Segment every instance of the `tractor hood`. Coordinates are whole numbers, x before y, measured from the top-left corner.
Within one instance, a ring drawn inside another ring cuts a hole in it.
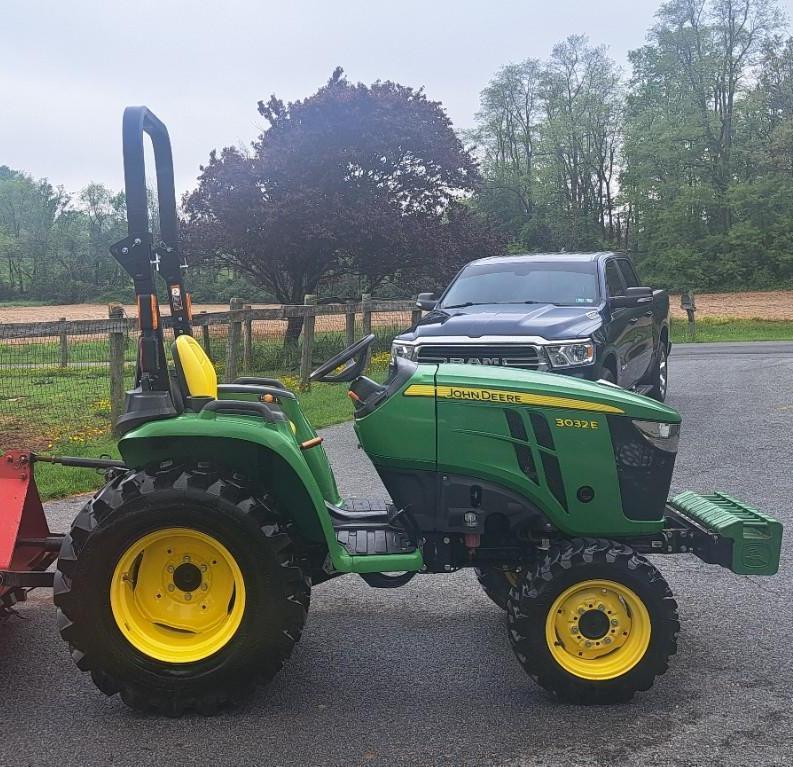
[[[439,399],[470,400],[505,405],[530,405],[579,411],[584,415],[587,411],[627,416],[636,419],[679,424],[682,418],[673,408],[644,396],[604,383],[598,383],[558,374],[502,367],[453,364],[438,364],[436,375],[436,395]],[[430,366],[418,365],[423,368]]]
[[[539,336],[548,340],[558,340],[588,337],[603,323],[597,308],[590,306],[557,306],[553,304],[507,305],[492,304],[455,309],[430,311],[412,330],[400,335],[398,340],[411,341],[436,337],[447,337],[456,336],[474,338],[485,336]]]

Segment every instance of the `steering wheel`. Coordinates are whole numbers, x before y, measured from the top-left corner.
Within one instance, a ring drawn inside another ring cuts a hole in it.
[[[321,381],[334,383],[341,382],[350,382],[362,374],[369,360],[369,349],[375,338],[375,334],[370,334],[345,349],[321,365],[310,374],[309,379],[313,381]],[[356,360],[353,364],[349,364],[339,373],[333,375],[333,371],[352,360]]]

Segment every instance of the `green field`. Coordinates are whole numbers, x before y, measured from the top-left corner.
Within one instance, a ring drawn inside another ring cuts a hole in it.
[[[696,338],[690,338],[686,321],[675,320],[672,324],[672,343],[682,343],[695,342],[699,343],[716,342],[778,341],[785,340],[793,340],[793,321],[781,321],[750,319],[726,319],[702,318],[696,322]]]

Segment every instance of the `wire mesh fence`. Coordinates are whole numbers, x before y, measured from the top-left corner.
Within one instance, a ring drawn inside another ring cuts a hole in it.
[[[0,448],[27,446],[36,449],[65,440],[78,443],[87,441],[107,431],[110,423],[110,348],[113,335],[121,339],[121,366],[133,376],[135,355],[134,322],[100,319],[52,322],[0,324]]]
[[[18,446],[42,449],[56,443],[71,442],[77,445],[94,440],[111,429],[113,418],[123,405],[123,391],[134,384],[137,343],[137,319],[125,317],[117,312],[106,319],[0,324],[0,450]],[[279,377],[295,388],[306,382],[309,371],[370,331],[377,337],[372,350],[377,367],[384,368],[393,338],[418,319],[411,301],[254,308],[233,302],[228,312],[199,313],[194,317],[194,333],[214,362],[220,380],[228,381],[240,375],[259,375]],[[114,375],[118,383],[110,385]]]

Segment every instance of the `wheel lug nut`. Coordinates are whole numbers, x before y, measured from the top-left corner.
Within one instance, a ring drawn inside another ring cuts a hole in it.
[[[612,641],[610,637],[605,637],[602,641],[604,642],[602,643],[607,645],[611,643]]]
[[[206,564],[202,564],[200,569],[201,569],[202,572],[206,572],[207,570],[208,569]]]
[[[578,614],[581,615],[585,612],[584,608],[580,607],[577,611]]]
[[[611,619],[610,624],[615,627],[618,626],[618,622],[617,619]]]
[[[192,595],[190,592],[186,592],[188,593],[185,593],[184,597],[186,601],[190,601],[192,599]]]
[[[208,587],[206,583],[205,583],[201,585],[201,589],[204,591],[207,591]]]
[[[190,562],[190,558],[191,559],[189,555],[185,555],[183,558],[183,561],[186,562]]]
[[[168,584],[167,588],[169,592],[173,592],[175,588],[174,584]]]
[[[576,635],[577,634],[579,633],[579,630],[577,626],[572,626],[570,630],[572,634]]]
[[[598,610],[603,611],[605,611],[605,605],[602,604],[598,604]]]
[[[174,572],[174,568],[173,565],[168,565],[166,569],[167,569],[167,572],[172,573]]]
[[[586,641],[585,644],[586,647],[588,648],[592,646],[592,642],[590,641]]]

